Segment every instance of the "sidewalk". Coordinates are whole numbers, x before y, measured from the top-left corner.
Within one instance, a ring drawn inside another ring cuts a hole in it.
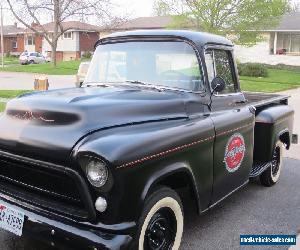
[[[42,74],[33,73],[11,72],[0,72],[0,89],[5,90],[21,90],[25,89],[25,90],[29,89],[29,90],[33,89],[34,85],[34,79]],[[75,76],[73,75],[51,75],[47,76],[49,81],[50,87],[49,89],[55,89],[62,88],[75,87]]]
[[[294,129],[293,133],[295,133],[299,135],[300,137],[300,88],[297,88],[297,89],[281,92],[278,94],[287,94],[291,96],[291,97],[289,100],[289,105],[291,105],[294,109],[295,113],[294,118]],[[300,141],[299,144],[292,144],[290,149],[285,152],[284,151],[284,156],[287,157],[296,159],[300,159]]]
[[[0,102],[5,103],[9,101],[11,99],[5,98],[0,98]]]

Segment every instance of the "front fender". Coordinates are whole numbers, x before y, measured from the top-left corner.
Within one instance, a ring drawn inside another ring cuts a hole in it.
[[[188,183],[184,183],[184,184],[189,186],[192,190],[197,202],[197,208],[199,211],[200,207],[200,203],[198,189],[196,183],[195,177],[190,166],[187,162],[179,162],[172,164],[168,165],[157,171],[154,171],[149,177],[141,194],[140,201],[142,201],[140,205],[140,207],[144,207],[144,202],[149,194],[151,194],[151,191],[155,189],[158,186],[163,184],[165,180],[169,180],[174,176],[180,174],[188,176]],[[171,182],[171,186],[172,188],[172,184]]]
[[[189,180],[189,184],[196,196],[197,202],[200,208],[199,200],[201,200],[201,210],[205,209],[208,205],[211,193],[213,177],[213,168],[212,164],[213,150],[214,128],[211,119],[204,116],[194,120],[175,120],[152,123],[145,123],[137,125],[118,127],[100,131],[90,135],[77,144],[73,151],[73,158],[74,160],[84,154],[95,154],[104,159],[109,165],[112,171],[114,180],[114,184],[112,188],[108,193],[104,194],[108,200],[110,215],[105,217],[110,219],[108,223],[118,223],[135,220],[140,213],[147,195],[155,185],[169,175],[181,171],[187,175]]]

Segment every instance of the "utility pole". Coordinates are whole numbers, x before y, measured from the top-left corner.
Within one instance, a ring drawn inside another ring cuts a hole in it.
[[[2,4],[0,5],[1,11],[1,31],[0,29],[1,35],[1,54],[2,64],[2,68],[4,68],[4,46],[3,31],[3,9]]]

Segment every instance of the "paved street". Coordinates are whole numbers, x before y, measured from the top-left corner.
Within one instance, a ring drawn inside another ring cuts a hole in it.
[[[231,250],[239,249],[246,250],[251,249],[260,250],[287,249],[287,247],[282,247],[278,248],[272,247],[240,247],[239,242],[239,234],[294,234],[300,231],[300,198],[299,194],[300,186],[300,161],[292,159],[286,158],[284,162],[284,166],[280,182],[272,188],[267,188],[262,186],[257,182],[252,182],[244,188],[233,195],[212,210],[202,216],[198,216],[192,211],[187,211],[185,227],[185,232],[181,250],[220,250],[218,249]],[[19,238],[9,233],[0,231],[0,250],[49,250],[54,248],[25,237]]]
[[[34,85],[34,79],[42,75],[40,74],[23,73],[19,72],[0,72],[0,89],[33,89]],[[75,86],[75,76],[71,75],[63,76],[49,75],[48,78],[50,86],[50,89],[73,87]]]

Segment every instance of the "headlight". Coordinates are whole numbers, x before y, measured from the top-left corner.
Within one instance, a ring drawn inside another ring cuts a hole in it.
[[[89,159],[91,160],[87,163],[86,170],[87,177],[90,183],[94,186],[99,188],[105,185],[108,179],[108,170],[106,166],[102,161],[95,159]]]

